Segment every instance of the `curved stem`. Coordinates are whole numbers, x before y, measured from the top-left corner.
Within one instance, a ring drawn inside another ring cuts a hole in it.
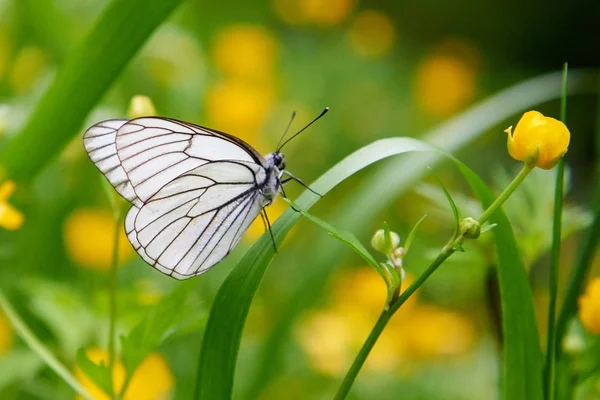
[[[487,209],[483,213],[478,220],[481,225],[489,219],[496,209],[500,207],[523,181],[529,173],[533,170],[535,166],[533,165],[524,164],[523,168],[515,178]]]
[[[436,258],[419,278],[412,284],[388,307],[384,309],[367,339],[360,350],[351,367],[344,378],[335,396],[335,400],[340,400],[345,399],[352,385],[369,354],[388,322],[394,314],[406,301],[444,261],[452,255],[460,245],[464,242],[465,238],[462,235],[455,240],[451,241],[443,247],[439,254]]]
[[[27,326],[0,289],[0,306],[4,311],[7,317],[15,330],[23,340],[30,348],[36,354],[77,393],[87,400],[93,400],[92,397],[80,383],[72,374],[39,340]]]

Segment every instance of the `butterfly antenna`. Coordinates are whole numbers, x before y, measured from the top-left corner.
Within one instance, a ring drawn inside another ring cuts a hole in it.
[[[318,120],[323,116],[329,111],[329,107],[327,107],[321,112],[322,113],[318,116],[303,128],[285,141],[285,142],[282,143],[284,144],[278,145],[276,152],[278,152],[289,142],[294,138],[301,133]]]
[[[289,122],[286,128],[277,145],[277,149],[280,149],[280,145],[282,141],[286,135],[289,130],[294,119],[296,115],[296,111],[293,111]]]

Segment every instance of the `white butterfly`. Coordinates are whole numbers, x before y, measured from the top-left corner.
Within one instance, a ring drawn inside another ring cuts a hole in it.
[[[317,118],[278,147],[276,151],[263,157],[247,143],[231,135],[185,122],[159,117],[144,117],[131,120],[109,120],[98,123],[87,130],[83,140],[88,155],[120,195],[133,204],[125,217],[125,228],[129,241],[144,260],[159,271],[178,279],[186,279],[203,273],[223,259],[237,244],[253,220],[260,214],[264,216],[266,224],[270,227],[264,210],[283,189],[283,184],[291,179],[301,181],[285,170],[285,161],[280,149],[329,110],[325,109]]]

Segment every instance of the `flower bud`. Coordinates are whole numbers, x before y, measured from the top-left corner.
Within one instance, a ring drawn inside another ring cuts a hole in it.
[[[459,227],[459,231],[460,235],[470,239],[477,239],[480,235],[481,231],[479,222],[471,217],[468,217],[463,219],[460,223]]]
[[[512,126],[505,130],[508,135],[508,140],[507,144],[509,153],[515,159],[543,169],[550,169],[554,167],[567,151],[570,140],[570,132],[562,122],[550,117],[546,117],[542,114],[536,111],[528,111],[521,118],[513,133]]]
[[[131,100],[130,105],[128,111],[128,117],[131,119],[147,116],[151,116],[156,115],[156,111],[152,102],[150,98],[146,96],[140,95],[135,95]]]
[[[387,241],[389,242],[389,248],[386,242],[385,232],[383,229],[379,229],[373,236],[371,240],[371,244],[374,249],[384,254],[390,254],[393,250],[399,246],[400,242],[400,238],[398,234],[394,232],[389,232],[390,236]]]

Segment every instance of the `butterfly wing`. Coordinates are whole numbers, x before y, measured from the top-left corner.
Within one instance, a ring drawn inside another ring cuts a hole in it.
[[[227,134],[175,120],[145,117],[129,121],[117,120],[101,122],[89,129],[84,136],[84,144],[91,158],[119,193],[133,204],[126,217],[125,226],[128,238],[142,258],[161,272],[183,279],[202,273],[225,257],[238,242],[245,231],[268,201],[259,189],[267,182],[266,160],[244,142]]]

